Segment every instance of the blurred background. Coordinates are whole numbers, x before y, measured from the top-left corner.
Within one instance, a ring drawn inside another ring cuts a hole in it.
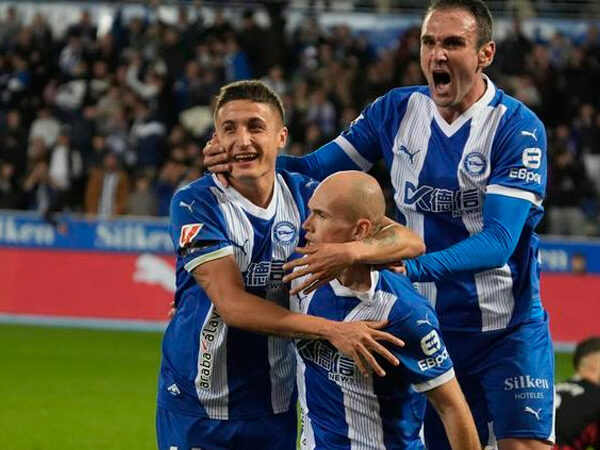
[[[343,131],[366,105],[395,86],[425,84],[419,66],[419,30],[425,2],[414,0],[317,0],[121,2],[0,2],[0,401],[0,449],[142,449],[154,447],[154,402],[161,338],[174,289],[174,255],[167,228],[169,200],[175,190],[204,174],[201,149],[212,134],[212,101],[221,84],[255,77],[269,84],[284,100],[290,137],[285,153],[303,156]],[[508,0],[487,2],[495,17],[496,60],[487,73],[497,85],[532,108],[547,126],[549,169],[545,219],[538,231],[542,236],[542,301],[550,314],[557,359],[557,378],[563,379],[571,374],[570,353],[577,341],[600,332],[600,9],[599,1]],[[372,170],[384,186],[389,186],[386,169],[377,166]]]

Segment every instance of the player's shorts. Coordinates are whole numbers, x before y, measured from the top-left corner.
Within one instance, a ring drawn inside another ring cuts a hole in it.
[[[215,420],[181,414],[158,407],[157,414],[157,437],[159,450],[254,450],[258,449],[271,450],[295,450],[297,435],[297,416],[294,408],[288,412],[255,419],[225,420]]]
[[[539,439],[554,443],[554,354],[549,331],[547,313],[542,321],[532,322],[496,332],[479,333],[443,331],[442,335],[454,365],[455,373],[473,414],[482,444],[496,449],[496,440],[507,438]],[[425,436],[427,448],[433,450],[450,449],[442,424],[432,407],[428,404],[425,421]]]

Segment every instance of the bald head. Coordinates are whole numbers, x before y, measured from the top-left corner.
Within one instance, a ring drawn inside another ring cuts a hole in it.
[[[354,222],[360,219],[368,219],[373,225],[377,225],[383,218],[385,214],[385,201],[383,193],[379,184],[373,177],[363,172],[355,171],[346,171],[336,173],[326,178],[320,185],[315,193],[321,195],[329,199],[332,207],[335,208],[336,213],[345,216],[347,220]]]

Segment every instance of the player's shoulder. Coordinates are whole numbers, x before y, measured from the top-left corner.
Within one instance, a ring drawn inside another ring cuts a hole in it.
[[[293,194],[297,193],[305,197],[310,197],[319,184],[318,181],[308,176],[296,172],[292,172],[287,170],[277,169],[277,174],[283,181]]]
[[[406,276],[397,274],[387,270],[380,270],[379,288],[394,295],[396,299],[390,313],[390,320],[405,320],[413,316],[418,317],[424,316],[428,314],[433,314],[433,310],[425,297],[418,292]]]
[[[184,204],[190,204],[194,202],[198,205],[216,205],[217,203],[216,199],[212,192],[216,189],[217,190],[223,191],[223,188],[215,180],[214,176],[210,175],[205,175],[179,188],[173,195],[171,202],[171,208]]]
[[[544,132],[544,125],[535,112],[521,101],[509,95],[500,89],[497,89],[496,95],[492,101],[494,107],[499,107],[501,104],[506,110],[499,126],[502,129],[512,130],[521,129],[525,131],[529,131],[536,129],[540,132]]]

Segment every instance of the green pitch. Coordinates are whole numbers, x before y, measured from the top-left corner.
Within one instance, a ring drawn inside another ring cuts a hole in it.
[[[0,325],[0,448],[14,450],[138,450],[155,449],[154,421],[156,385],[160,356],[161,335],[157,333],[126,332]],[[557,354],[557,379],[562,380],[571,374],[570,354]]]

